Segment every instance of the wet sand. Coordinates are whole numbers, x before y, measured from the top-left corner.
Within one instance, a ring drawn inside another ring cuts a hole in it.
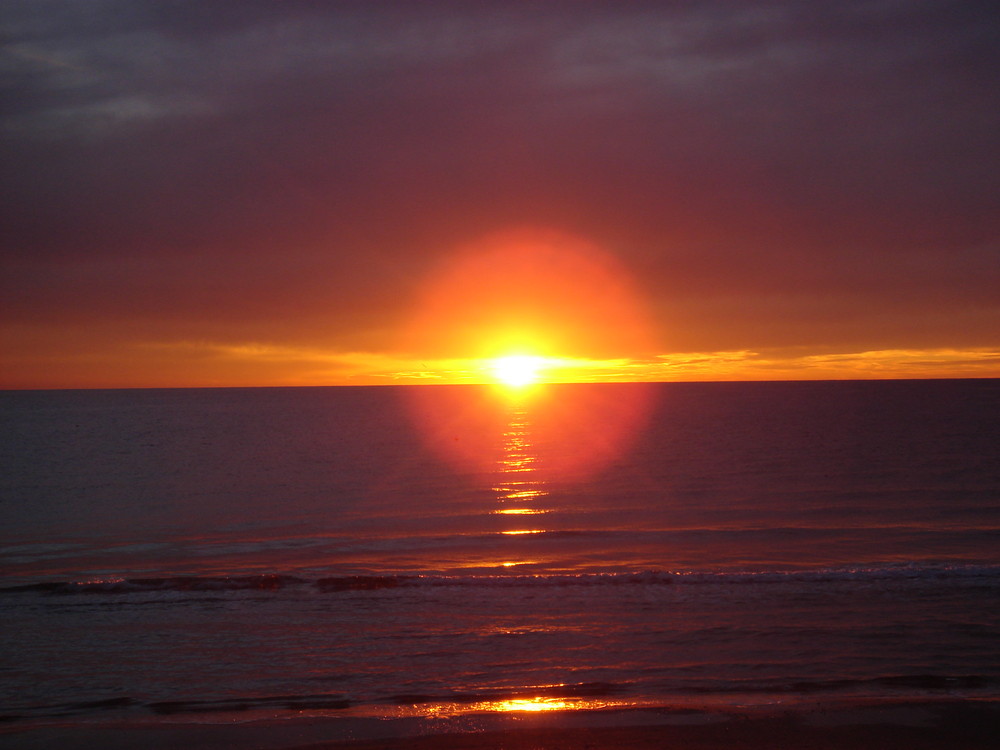
[[[822,750],[925,750],[947,748],[958,750],[983,750],[996,748],[1000,734],[1000,707],[995,704],[957,704],[946,706],[902,706],[885,709],[859,709],[759,715],[733,715],[714,721],[689,724],[673,722],[643,726],[545,727],[466,734],[427,736],[398,740],[331,743],[301,747],[295,750],[379,750],[400,747],[424,750],[586,750],[628,748],[647,750],[666,748],[689,750],[770,750],[776,748]]]
[[[871,705],[771,707],[747,710],[679,709],[603,712],[548,712],[543,714],[468,716],[455,721],[346,720],[320,717],[201,723],[134,723],[48,726],[22,730],[8,724],[0,735],[0,749],[35,750],[39,748],[129,750],[136,748],[203,750],[241,749],[252,750],[381,750],[389,748],[424,750],[591,750],[616,748],[706,750],[808,749],[813,750],[925,750],[947,748],[958,750],[993,750],[1000,735],[1000,701],[937,701]]]

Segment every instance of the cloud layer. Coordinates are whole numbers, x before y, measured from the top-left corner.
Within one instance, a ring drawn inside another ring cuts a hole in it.
[[[866,351],[1000,349],[1000,245],[998,241],[999,17],[989,2],[907,1],[662,3],[566,2],[161,2],[12,0],[0,8],[2,27],[2,331],[7,385],[26,386],[74,354],[157,366],[149,351],[191,341],[219,347],[260,346],[392,358],[429,273],[458,248],[508,227],[538,226],[583,236],[629,268],[649,305],[660,353],[768,350],[791,356],[823,356]]]

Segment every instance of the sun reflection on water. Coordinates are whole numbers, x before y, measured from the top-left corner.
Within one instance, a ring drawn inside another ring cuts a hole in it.
[[[544,530],[540,529],[520,529],[516,530],[507,530],[500,532],[504,535],[523,535],[544,533]]]
[[[487,710],[502,711],[527,711],[534,712],[567,709],[573,705],[570,701],[554,698],[532,698],[528,699],[512,699],[496,701],[486,703]]]
[[[494,510],[493,514],[513,516],[543,515],[547,510],[526,503],[535,503],[548,495],[544,482],[537,476],[539,457],[531,439],[531,423],[526,402],[520,399],[513,399],[510,404],[508,423],[503,435],[502,452],[498,461],[499,481],[492,487],[498,496],[500,507]],[[539,529],[503,531],[504,534],[515,534],[538,533]]]
[[[544,496],[548,493],[543,490],[535,488],[529,489],[519,489],[518,486],[525,483],[519,483],[515,482],[508,485],[509,486],[494,487],[494,490],[502,494],[506,499],[515,500],[524,500],[532,498]]]
[[[531,714],[560,711],[589,711],[640,707],[639,702],[619,698],[591,697],[555,697],[536,696],[521,698],[508,698],[461,703],[455,702],[438,702],[397,707],[395,712],[397,716],[422,716],[428,718],[443,718],[464,715],[489,713],[504,714]]]

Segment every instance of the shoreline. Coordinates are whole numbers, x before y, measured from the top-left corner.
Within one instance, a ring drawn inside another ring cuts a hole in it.
[[[875,750],[950,748],[957,750],[983,750],[994,747],[1000,732],[1000,699],[932,699],[868,700],[817,702],[801,700],[785,704],[727,706],[672,706],[595,710],[516,711],[433,717],[376,718],[329,715],[253,717],[215,716],[208,722],[176,717],[171,720],[82,721],[30,726],[0,725],[0,747],[4,750],[35,750],[39,748],[127,750],[134,748],[204,750],[236,748],[247,750],[381,750],[402,747],[418,750],[526,750],[543,747],[547,750],[582,750],[586,748],[683,748],[689,750],[796,748]]]

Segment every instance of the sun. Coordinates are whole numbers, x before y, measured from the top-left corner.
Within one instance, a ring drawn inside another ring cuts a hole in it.
[[[509,387],[520,388],[539,382],[544,362],[542,357],[526,355],[510,355],[497,358],[490,361],[490,368],[496,381]]]

